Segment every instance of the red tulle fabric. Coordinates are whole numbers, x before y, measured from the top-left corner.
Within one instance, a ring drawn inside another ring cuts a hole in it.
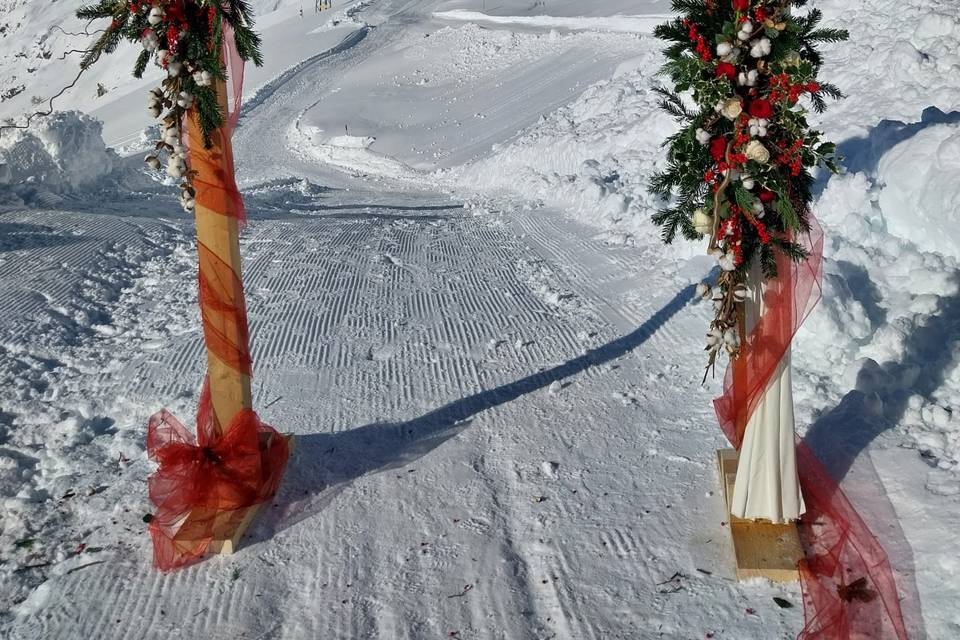
[[[176,569],[200,561],[214,541],[230,539],[251,508],[268,500],[275,494],[285,469],[289,453],[287,440],[249,409],[240,410],[223,429],[212,407],[209,386],[206,381],[199,403],[196,440],[172,414],[164,410],[149,418],[147,448],[150,458],[158,463],[158,469],[149,479],[149,497],[157,508],[149,527],[153,541],[155,566],[162,570]],[[239,229],[244,220],[243,200],[235,183],[231,135],[238,120],[242,89],[243,64],[237,52],[231,31],[225,34],[223,56],[230,84],[227,92],[227,124],[212,134],[212,146],[206,148],[196,117],[188,118],[190,165],[194,170],[197,208],[224,216],[226,228],[235,223]],[[198,242],[199,296],[207,350],[232,369],[249,377],[252,371],[246,310],[241,277],[209,247]]]
[[[798,640],[907,639],[906,632],[893,573],[886,552],[808,445],[798,441],[797,464],[806,510],[798,525],[806,556],[799,566],[806,621]],[[778,279],[767,283],[764,293],[765,312],[746,339],[739,358],[732,361],[726,372],[723,395],[714,401],[719,422],[727,438],[739,451],[749,419],[756,409],[800,326],[820,300],[823,262],[823,231],[810,215],[811,231],[799,239],[810,255],[805,261],[795,263],[781,254],[778,259]]]
[[[208,350],[233,369],[249,376],[252,372],[252,360],[249,350],[249,332],[242,283],[238,275],[230,267],[205,245],[198,242],[199,280],[199,300],[204,327],[205,340]]]
[[[244,204],[235,181],[235,170],[231,139],[233,130],[239,120],[244,72],[244,63],[236,49],[233,30],[225,24],[224,28],[222,57],[227,78],[226,95],[226,124],[211,134],[212,145],[208,147],[196,143],[202,140],[202,133],[195,118],[187,118],[188,122],[185,144],[190,150],[190,168],[198,172],[193,179],[197,204],[228,217],[237,219],[241,228],[246,221]]]
[[[158,509],[148,526],[153,540],[155,566],[163,570],[176,569],[196,562],[204,556],[212,541],[229,538],[250,507],[264,502],[274,495],[279,486],[289,454],[287,440],[271,427],[261,422],[251,409],[237,413],[225,429],[221,430],[210,402],[209,385],[205,383],[198,410],[196,440],[172,414],[163,410],[151,417],[148,426],[147,451],[151,459],[158,463],[158,469],[148,480],[149,497]]]

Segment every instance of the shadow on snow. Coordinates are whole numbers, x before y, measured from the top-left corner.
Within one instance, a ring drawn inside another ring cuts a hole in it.
[[[471,418],[487,410],[507,403],[559,381],[624,356],[644,343],[694,297],[694,288],[693,284],[679,291],[672,300],[634,331],[553,368],[537,372],[518,380],[462,398],[412,420],[396,423],[377,423],[345,431],[297,436],[295,449],[283,484],[271,508],[265,512],[248,534],[253,542],[266,540],[278,532],[323,510],[339,493],[360,477],[406,466],[424,456],[469,427]]]

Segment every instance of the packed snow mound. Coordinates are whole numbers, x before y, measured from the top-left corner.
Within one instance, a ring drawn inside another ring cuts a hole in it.
[[[576,30],[608,31],[634,33],[651,33],[657,25],[669,19],[670,15],[618,15],[606,17],[562,17],[547,15],[514,16],[504,15],[490,15],[482,12],[462,10],[436,11],[434,17],[444,20],[519,26]]]
[[[105,146],[102,136],[102,122],[76,111],[66,111],[35,119],[28,129],[6,130],[0,140],[0,188],[20,195],[40,187],[49,192],[68,193],[97,185],[120,168],[120,157]]]
[[[890,232],[929,250],[960,258],[960,186],[960,124],[943,124],[927,128],[896,146],[881,159],[878,170],[878,178],[883,187],[879,195],[879,204],[884,213],[884,219]]]
[[[656,83],[652,76],[658,65],[657,52],[623,64],[612,78],[593,85],[575,101],[546,116],[507,145],[494,145],[490,156],[452,172],[453,177],[463,188],[521,194],[543,205],[561,209],[579,221],[616,235],[657,234],[650,220],[650,211],[662,205],[646,188],[647,180],[661,161],[660,142],[676,130],[674,121],[657,107],[659,96],[651,89]],[[682,244],[678,250],[688,255],[700,250]]]
[[[372,136],[359,136],[344,135],[340,136],[334,136],[325,143],[331,146],[343,148],[360,149],[364,149],[368,148],[375,142],[376,138]]]

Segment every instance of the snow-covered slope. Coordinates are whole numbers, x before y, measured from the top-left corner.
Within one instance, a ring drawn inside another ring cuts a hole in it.
[[[311,2],[258,2],[270,62],[253,75],[235,146],[251,219],[243,244],[256,367],[256,403],[266,420],[300,438],[286,483],[241,552],[167,577],[148,568],[143,431],[148,414],[165,405],[188,421],[203,368],[190,226],[161,187],[138,181],[122,199],[100,187],[119,170],[125,182],[139,159],[121,160],[103,148],[94,124],[64,116],[2,148],[36,149],[36,168],[68,185],[0,213],[0,500],[0,635],[18,639],[95,637],[434,638],[792,638],[800,626],[801,608],[779,609],[773,595],[800,604],[797,587],[734,582],[711,459],[721,439],[708,403],[716,388],[699,386],[700,346],[708,310],[689,304],[693,284],[711,268],[698,245],[661,246],[648,217],[656,205],[644,185],[661,160],[659,143],[674,125],[654,105],[660,45],[646,34],[646,22],[613,17],[666,14],[666,1],[366,0],[314,16]],[[960,344],[960,231],[957,226],[960,119],[960,26],[951,0],[815,1],[835,24],[858,20],[851,42],[828,49],[826,74],[852,96],[829,110],[820,124],[847,158],[848,173],[820,180],[816,211],[828,234],[824,301],[800,333],[795,352],[798,420],[888,549],[899,578],[912,638],[960,637],[960,573],[953,542],[960,520]],[[2,72],[52,88],[70,66],[54,54],[71,44],[53,27],[73,10],[65,3],[6,2]],[[104,140],[133,149],[148,118],[119,56],[92,75],[115,82],[100,100],[78,91],[64,102],[105,119]],[[6,191],[30,178],[32,156],[24,151],[9,165]],[[3,115],[21,115],[28,92],[0,103]],[[71,130],[69,153],[55,141]]]

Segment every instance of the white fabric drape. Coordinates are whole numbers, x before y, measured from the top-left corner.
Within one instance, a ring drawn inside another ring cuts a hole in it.
[[[783,523],[797,520],[805,510],[796,467],[795,428],[790,355],[789,349],[778,367],[762,399],[747,424],[740,454],[731,508],[732,515],[741,518]],[[749,292],[745,305],[746,330],[748,335],[764,312],[763,295],[763,274],[756,263],[750,272],[747,283]]]

